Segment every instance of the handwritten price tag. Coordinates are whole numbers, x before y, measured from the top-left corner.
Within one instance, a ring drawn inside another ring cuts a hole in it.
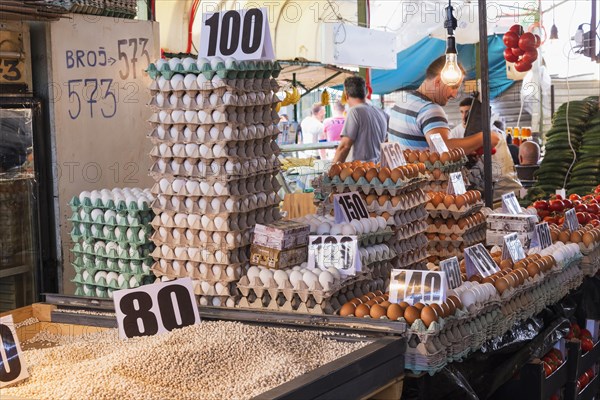
[[[317,268],[326,269],[333,267],[339,270],[341,275],[346,276],[352,276],[361,271],[362,264],[358,255],[358,240],[356,236],[338,236],[326,235],[314,236],[309,236],[308,259],[308,268],[313,269]]]
[[[439,267],[445,274],[448,286],[451,290],[463,284],[459,263],[457,257],[452,257],[445,260],[440,261]]]
[[[395,142],[386,142],[381,144],[381,167],[387,167],[391,169],[406,165],[406,161],[401,147],[399,143]]]
[[[502,259],[511,259],[515,263],[525,258],[525,253],[522,245],[518,237],[517,233],[513,233],[504,236],[504,240],[502,254]]]
[[[547,221],[542,223],[536,224],[533,236],[530,247],[540,247],[542,250],[552,245],[551,233]]]
[[[462,172],[456,172],[450,173],[450,181],[447,190],[449,194],[461,195],[467,192],[464,184],[464,180]]]
[[[565,218],[564,222],[569,230],[571,232],[572,232],[576,231],[579,227],[579,223],[577,218],[575,209],[570,209],[565,212]]]
[[[430,143],[430,149],[433,151],[440,153],[447,152],[449,151],[445,142],[441,135],[437,133],[429,135]]]
[[[353,220],[359,220],[363,218],[368,218],[369,216],[366,205],[364,201],[358,192],[350,192],[341,194],[334,195],[334,214],[336,223],[340,223],[349,222]]]
[[[477,274],[483,277],[487,277],[499,271],[498,267],[488,252],[480,242],[479,244],[469,247],[465,249],[465,260],[467,276],[470,277]]]
[[[8,386],[29,377],[28,371],[23,359],[21,349],[14,324],[12,315],[0,318],[0,339],[1,343],[0,350],[0,388]]]
[[[447,284],[444,272],[395,269],[391,271],[390,288],[390,302],[393,303],[404,301],[412,305],[419,302],[428,304],[433,303],[441,303],[446,300]]]
[[[517,215],[522,214],[522,210],[520,205],[514,193],[510,192],[502,195],[502,209],[504,213],[508,213],[513,215]]]

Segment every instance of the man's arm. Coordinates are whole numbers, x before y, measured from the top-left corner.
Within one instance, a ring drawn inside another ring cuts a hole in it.
[[[450,130],[446,128],[436,128],[428,131],[425,135],[429,143],[429,136],[432,134],[439,133],[442,137],[447,145],[448,149],[462,148],[466,154],[471,154],[483,146],[483,132],[478,133],[464,138],[453,139],[449,137]],[[491,134],[491,139],[492,147],[495,147],[499,143],[499,138],[496,133],[492,131]]]
[[[341,137],[340,142],[336,150],[335,157],[334,155],[333,163],[341,162],[345,162],[346,159],[352,147],[353,143],[353,142],[350,138],[346,137]]]

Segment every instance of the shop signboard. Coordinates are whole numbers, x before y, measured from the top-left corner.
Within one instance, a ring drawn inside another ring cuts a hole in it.
[[[199,57],[221,57],[226,58],[231,57],[237,60],[271,60],[275,59],[268,21],[268,13],[266,8],[251,8],[240,10],[230,10],[219,12],[203,14],[200,40]]]
[[[479,275],[483,277],[487,277],[499,271],[499,268],[483,245],[484,244],[478,243],[478,244],[465,249],[465,264],[467,276],[469,278],[474,275]]]
[[[353,276],[362,271],[358,247],[358,240],[357,236],[338,235],[311,235],[309,238],[308,255],[308,269],[327,269],[331,267],[337,268],[342,276]]]
[[[447,283],[449,289],[454,289],[463,284],[462,280],[460,268],[459,263],[457,257],[453,257],[440,261],[439,265],[442,272],[444,272],[446,277]]]
[[[2,342],[0,348],[0,388],[5,387],[30,377],[29,376],[16,331],[12,315],[9,315],[4,317],[0,318],[0,341]]]
[[[150,336],[171,331],[178,328],[200,323],[200,319],[191,278],[181,278],[173,281],[142,286],[137,288],[115,291],[113,296],[120,338],[130,338],[138,336]]]
[[[389,301],[392,303],[398,303],[404,301],[412,305],[420,302],[427,304],[436,303],[441,304],[446,300],[447,284],[446,276],[445,272],[398,269],[392,269],[390,280]]]
[[[365,202],[358,192],[349,192],[345,193],[334,195],[334,211],[335,223],[347,223],[353,220],[359,220],[365,218],[369,218],[369,214]]]

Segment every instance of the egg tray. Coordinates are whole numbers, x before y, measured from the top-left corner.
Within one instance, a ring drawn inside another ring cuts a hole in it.
[[[193,127],[208,125],[234,123],[250,125],[251,124],[277,124],[280,118],[277,112],[270,106],[259,106],[246,106],[242,107],[224,106],[211,110],[206,111],[202,110],[184,112],[181,110],[162,110],[159,112],[154,112],[147,121],[150,123],[153,129],[161,126],[165,129],[169,129],[174,125]]]
[[[160,77],[150,82],[149,89],[151,94],[154,95],[159,92],[170,94],[178,92],[185,92],[193,94],[202,91],[211,91],[223,88],[241,92],[263,92],[267,91],[280,92],[280,86],[276,79],[268,78],[241,79],[233,78],[223,78],[217,75],[213,76],[209,78],[203,74],[199,74],[195,76],[195,85],[194,82],[194,75],[186,76],[179,78],[175,78],[175,82]]]
[[[422,205],[420,205],[408,211],[404,211],[398,212],[393,215],[393,221],[395,226],[403,226],[409,224],[415,223],[420,221],[424,221],[428,216],[428,214]]]
[[[411,192],[417,190],[425,180],[425,176],[419,173],[419,177],[406,180],[399,180],[395,184],[391,178],[387,178],[383,183],[376,177],[369,183],[363,176],[356,182],[350,176],[343,181],[336,175],[332,180],[327,176],[323,177],[322,187],[325,191],[337,193],[352,192],[356,191],[361,192],[367,195],[373,192],[380,196],[383,194],[388,194],[392,196]]]
[[[265,162],[279,154],[279,148],[277,144],[274,140],[275,136],[267,136],[269,137],[257,139],[251,139],[244,141],[229,141],[225,140],[206,144],[188,143],[189,144],[177,143],[164,143],[154,146],[149,154],[154,161],[161,159],[166,160],[174,159],[182,163],[187,160],[191,163],[197,164],[200,161],[217,159],[219,164],[225,164],[227,161],[236,162],[250,161],[254,159],[264,159]]]
[[[387,227],[383,230],[379,230],[375,232],[357,235],[358,237],[358,243],[359,247],[364,247],[387,243],[392,237],[394,233],[390,227]]]
[[[146,71],[152,79],[156,79],[161,76],[170,79],[175,74],[202,74],[209,80],[215,75],[225,78],[252,79],[270,77],[277,78],[282,68],[278,61],[263,60],[257,61],[248,61],[231,59],[219,62],[215,65],[207,59],[201,61],[189,62],[184,63],[185,59],[181,62],[177,62],[172,69],[167,61],[161,66],[156,63],[150,63]],[[227,68],[226,63],[230,65]]]
[[[71,264],[77,272],[85,270],[101,270],[111,272],[119,272],[135,274],[148,274],[153,261],[151,258],[142,261],[138,260],[128,260],[104,259],[85,257],[77,257]],[[119,260],[122,265],[121,267],[119,264]]]
[[[127,274],[123,273],[119,275],[127,277],[123,283],[119,285],[117,280],[113,279],[109,282],[104,278],[100,278],[98,282],[94,280],[93,276],[88,276],[87,280],[83,278],[82,274],[76,274],[75,278],[70,282],[81,284],[85,284],[91,286],[114,289],[118,290],[134,288],[146,284],[154,282],[154,278],[152,275],[142,274]],[[138,282],[138,286],[131,286],[128,281],[134,276]]]
[[[427,224],[426,233],[440,233],[448,235],[454,234],[459,235],[464,237],[464,236],[473,232],[481,229],[485,229],[487,225],[486,224],[485,219],[483,222],[476,224],[471,225],[466,227],[467,228],[460,229],[456,223],[449,229],[446,224],[442,224],[439,228],[432,224]]]
[[[230,264],[225,267],[221,265],[213,265],[195,262],[189,262],[183,263],[175,261],[161,260],[152,265],[151,271],[158,277],[166,276],[171,279],[189,277],[193,280],[203,281],[204,282],[215,283],[219,282],[223,283],[236,282],[241,278],[243,269],[247,264]],[[179,265],[175,269],[176,263],[185,265]]]
[[[229,213],[207,214],[200,215],[196,214],[188,214],[187,219],[182,220],[178,225],[169,213],[162,213],[154,218],[151,224],[155,231],[161,227],[172,228],[182,228],[198,230],[226,232],[245,230],[253,226],[257,223],[266,224],[279,220],[281,217],[278,205],[273,205],[260,208],[244,213]],[[167,215],[166,222],[162,222],[161,215]]]
[[[221,123],[209,126],[205,125],[196,126],[180,125],[181,124],[173,125],[167,130],[161,125],[152,130],[147,136],[155,146],[164,143],[184,143],[209,144],[233,142],[243,142],[251,140],[266,139],[276,140],[280,132],[276,124],[253,124]]]
[[[186,111],[223,109],[225,107],[272,106],[281,101],[278,97],[272,90],[251,92],[242,92],[224,87],[220,87],[209,92],[196,89],[186,89],[173,91],[168,97],[162,92],[156,92],[152,97],[148,105],[154,112],[165,110],[181,110]]]
[[[230,212],[234,212],[246,213],[264,207],[278,205],[282,201],[278,194],[271,191],[268,195],[260,196],[256,194],[250,194],[242,196],[223,196],[213,197],[208,201],[202,197],[190,197],[166,195],[158,195],[152,206],[153,210],[156,214],[161,213],[165,213],[171,215],[178,213],[185,213],[202,215],[205,214],[216,214]],[[213,201],[218,200],[215,204],[219,207],[213,207]],[[174,205],[173,200],[175,200],[176,206]]]
[[[225,307],[232,308],[236,307],[236,305],[240,298],[239,294],[235,294],[230,296],[216,296],[196,295],[197,303],[200,306],[204,306]]]
[[[92,219],[91,213],[85,210],[80,210],[80,212],[74,212],[72,216],[67,220],[74,223],[94,224],[98,226],[106,226],[130,228],[137,228],[149,224],[153,216],[151,212],[148,212],[143,214],[138,214],[135,216],[129,216],[122,214],[118,214],[105,220],[104,214],[98,216],[94,219]],[[81,211],[84,211],[84,217],[81,216]]]
[[[427,238],[424,235],[420,234],[412,237],[408,239],[403,240],[394,242],[392,245],[397,254],[402,254],[407,252],[421,249],[427,246],[428,242]]]
[[[363,262],[362,268],[362,272],[370,274],[374,278],[388,278],[392,268],[392,261],[396,254],[392,249],[390,255],[381,259],[365,259],[361,257],[361,262]]]
[[[77,296],[93,297],[102,298],[108,299],[113,297],[113,293],[115,289],[96,286],[84,284],[75,283],[75,290],[74,295]]]
[[[130,249],[121,247],[121,249],[111,249],[107,252],[105,246],[100,246],[96,249],[91,240],[87,242],[79,243],[75,243],[71,251],[78,257],[85,257],[84,256],[102,259],[107,259],[137,261],[143,261],[149,258],[154,246],[150,243],[142,246],[132,246]]]
[[[447,208],[444,204],[440,203],[436,208],[431,203],[427,203],[425,207],[431,217],[432,216],[433,218],[440,217],[446,219],[450,217],[457,219],[473,214],[478,211],[483,207],[483,203],[481,201],[471,205],[463,205],[459,210],[454,203]]]
[[[216,179],[210,182],[204,181],[198,181],[191,179],[188,181],[199,182],[198,187],[191,183],[186,182],[178,191],[174,190],[173,183],[176,179],[175,177],[164,177],[152,187],[152,194],[157,195],[162,194],[174,196],[191,197],[210,197],[233,196],[240,196],[263,192],[277,192],[281,187],[274,173],[267,173],[265,174],[258,174],[249,178],[238,178],[228,180],[220,179]]]
[[[394,215],[401,213],[408,213],[423,208],[427,201],[428,200],[426,194],[420,189],[416,189],[413,193],[401,194],[398,196],[402,198],[394,207],[391,200],[386,201],[382,206],[378,201],[372,201],[370,204],[365,201],[365,203],[369,212],[373,212],[379,215],[385,212]],[[361,196],[366,200],[366,195]]]
[[[459,172],[468,160],[467,157],[462,157],[459,161],[442,163],[442,162],[438,160],[433,163],[432,164],[429,160],[424,162],[425,166],[428,171],[433,171],[434,169],[438,169],[445,173]]]
[[[128,204],[123,200],[119,201],[116,203],[111,199],[105,205],[100,198],[93,203],[90,198],[85,198],[81,202],[78,196],[74,196],[68,204],[71,208],[72,212],[76,212],[82,209],[89,213],[93,209],[112,210],[118,213],[126,213],[131,216],[135,217],[139,214],[150,213],[150,203],[144,202],[142,207],[140,208],[137,203],[131,202]]]
[[[154,244],[158,246],[166,244],[173,246],[183,246],[188,245],[194,247],[199,247],[203,246],[219,248],[226,250],[230,250],[241,247],[252,245],[252,228],[236,232],[215,232],[196,230],[184,228],[172,228],[160,227],[151,238]],[[173,232],[178,232],[176,239]],[[206,240],[202,240],[201,236],[205,236]],[[166,232],[161,233],[162,229]]]
[[[133,244],[143,244],[148,242],[147,238],[151,233],[152,227],[148,224],[133,226],[111,225],[107,224],[72,221],[73,225],[72,232],[77,230],[79,235],[89,237],[89,236],[96,237],[101,231],[103,236],[108,237],[113,237],[118,238],[115,242],[129,242]],[[108,233],[103,232],[106,229]]]
[[[231,264],[247,263],[249,260],[248,248],[244,247],[228,250],[229,249],[211,248],[206,246],[200,247],[187,247],[181,246],[173,248],[165,244],[160,247],[158,247],[151,253],[155,260],[162,259],[170,261],[189,261],[202,263],[226,265]]]
[[[585,256],[590,256],[588,257],[596,258],[600,256],[600,242],[594,242],[587,246],[582,242],[581,241],[578,245],[582,254]]]
[[[152,229],[146,226],[139,227],[140,231],[144,232],[143,239],[140,239],[139,235],[134,235],[134,238],[128,239],[126,235],[126,231],[121,232],[118,236],[114,233],[117,228],[113,228],[109,226],[105,226],[109,232],[105,236],[103,230],[99,230],[92,224],[81,231],[79,225],[74,225],[70,233],[73,242],[77,242],[80,240],[92,239],[115,242],[121,244],[142,245],[149,244]]]
[[[434,233],[428,233],[435,236],[432,238],[428,237],[428,241],[437,242],[445,246],[451,244],[455,246],[459,246],[461,244],[468,246],[486,240],[486,232],[485,225],[483,224],[479,226],[479,229],[469,231],[469,232],[461,235],[454,234],[446,235],[438,232]],[[440,235],[444,235],[445,239],[440,239]],[[455,235],[455,238],[450,237],[453,235]]]
[[[407,269],[408,266],[415,264],[426,259],[427,257],[427,252],[424,248],[406,252],[398,255],[398,256],[393,262],[394,268],[399,269]]]
[[[192,180],[202,180],[206,182],[248,178],[256,176],[260,174],[274,174],[279,173],[281,164],[274,154],[269,160],[258,158],[252,158],[248,160],[256,160],[256,164],[246,167],[235,158],[208,159],[204,160],[187,158],[182,160],[160,158],[154,161],[150,169],[150,175],[156,182],[165,177],[180,178],[186,178]],[[227,161],[231,161],[233,165],[227,165]]]
[[[410,223],[403,224],[399,226],[395,226],[395,233],[394,240],[398,240],[397,241],[409,239],[414,236],[418,235],[425,232],[428,228],[429,224],[423,220],[417,220],[417,221]]]

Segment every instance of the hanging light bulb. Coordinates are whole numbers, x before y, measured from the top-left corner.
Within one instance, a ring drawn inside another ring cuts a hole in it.
[[[553,0],[553,24],[551,28],[550,38],[548,39],[553,40],[559,39],[558,38],[558,30],[556,25],[555,24],[555,10],[556,6]]]
[[[453,14],[453,8],[450,0],[449,0],[449,4],[446,8],[446,19],[444,23],[444,28],[446,28],[448,32],[446,54],[446,62],[441,73],[441,78],[443,83],[449,86],[458,86],[462,80],[463,74],[458,64],[456,45],[455,38],[453,34],[454,29],[457,27],[457,21]]]

